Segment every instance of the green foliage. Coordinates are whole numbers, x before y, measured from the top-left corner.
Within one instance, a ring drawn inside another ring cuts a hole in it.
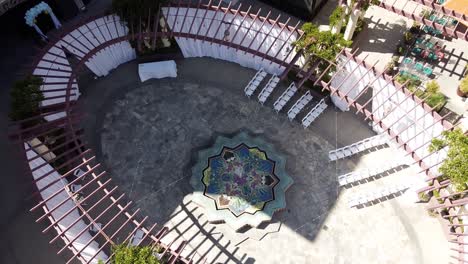
[[[427,99],[426,97],[425,101],[429,106],[433,108],[435,107],[434,111],[439,111],[445,104],[447,100],[445,96],[445,95],[440,92],[435,92],[437,93],[425,93],[426,96],[427,94]]]
[[[440,139],[434,138],[433,138],[429,147],[429,151],[432,152],[437,151],[445,147],[445,141]]]
[[[428,105],[432,107],[436,107],[435,110],[438,111],[444,106],[446,102],[446,98],[444,94],[443,94],[439,91],[440,87],[438,83],[434,80],[429,82],[426,85],[426,90],[424,94],[427,98],[426,97],[425,101]]]
[[[468,93],[468,75],[464,77],[460,83],[459,88],[463,93]]]
[[[411,31],[406,31],[404,34],[404,39],[405,43],[410,43],[414,40],[414,36],[413,33],[409,32]]]
[[[435,109],[435,111],[439,111],[445,105],[447,100],[444,94],[439,91],[439,84],[435,81],[428,82],[426,86],[426,91],[423,91],[417,88],[423,83],[416,77],[406,73],[407,74],[402,74],[398,75],[395,79],[398,83],[403,84],[407,81],[406,87],[412,92],[414,92],[416,96],[420,98],[424,98],[426,104]]]
[[[340,20],[343,20],[344,14],[345,16],[345,11],[344,7],[340,6],[338,6],[332,13],[329,17],[329,25],[332,27],[338,24],[339,24]]]
[[[345,47],[349,47],[352,43],[352,41],[345,41],[342,34],[332,34],[331,31],[319,31],[318,26],[312,23],[306,23],[301,27],[304,32],[304,36],[300,40],[295,42],[295,45],[297,49],[304,48],[306,55],[313,54],[320,58],[331,61],[334,61],[337,54]]]
[[[440,172],[450,179],[457,189],[458,190],[464,190],[467,188],[468,178],[468,137],[463,133],[461,129],[455,129],[457,130],[443,132],[443,139],[433,139],[429,148],[430,151],[434,151],[439,150],[444,146],[448,147],[447,157],[439,169]]]
[[[433,190],[433,193],[434,197],[439,198],[440,197],[440,193],[439,190]]]
[[[439,92],[439,87],[440,89],[439,83],[438,85],[437,81],[433,80],[431,81],[429,81],[426,85],[426,91],[429,93],[435,93]]]
[[[130,246],[125,244],[121,244],[116,246],[112,248],[114,255],[111,262],[114,264],[160,264],[160,262],[154,255],[154,251],[152,247],[148,246],[142,247]]]
[[[135,23],[135,24],[139,23],[141,17],[144,22],[148,16],[150,11],[154,12],[159,9],[159,5],[168,2],[168,0],[112,0],[112,11],[123,17],[126,21]]]
[[[427,9],[424,9],[420,12],[420,16],[426,19],[430,19],[429,18],[431,14],[431,11]]]
[[[360,17],[357,21],[355,30],[353,34],[353,36],[355,36],[364,29],[365,23],[366,22],[362,19]]]
[[[414,91],[420,86],[422,82],[420,80],[409,74],[399,74],[395,79],[398,83],[403,84],[408,81],[408,82],[406,85],[409,90],[413,92]]]
[[[10,94],[11,96],[11,111],[9,115],[12,120],[16,121],[26,119],[33,116],[39,112],[39,103],[45,98],[40,90],[40,86],[43,84],[43,79],[39,77],[35,76],[29,76],[24,79],[16,82],[13,87]]]
[[[397,49],[398,54],[400,55],[404,55],[406,51],[405,47],[403,46],[398,46]]]

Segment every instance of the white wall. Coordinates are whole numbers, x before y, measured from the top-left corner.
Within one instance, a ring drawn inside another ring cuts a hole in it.
[[[241,25],[243,18],[240,14],[236,17],[228,13],[223,21],[232,23],[231,26],[221,22],[224,15],[222,11],[214,11],[202,9],[188,8],[180,8],[177,15],[177,8],[163,8],[163,13],[168,22],[168,26],[175,32],[198,34],[222,40],[227,29],[230,33],[227,38],[234,44],[239,44],[244,47],[250,47],[253,51],[259,48],[260,52],[267,53],[273,57],[290,62],[295,55],[294,51],[286,58],[289,52],[287,48],[298,37],[295,31],[286,45],[279,51],[289,36],[290,32],[285,28],[281,33],[281,27],[271,25],[267,22],[261,28],[262,22],[258,20],[254,21],[251,18],[247,17]],[[211,57],[237,63],[245,67],[256,69],[264,68],[269,74],[281,74],[285,68],[266,60],[262,60],[261,56],[253,56],[252,54],[230,47],[205,41],[181,37],[177,37],[176,40],[183,53],[184,57]],[[275,36],[279,36],[278,40],[275,41]],[[268,52],[268,50],[272,44],[274,45]],[[214,19],[210,29],[210,23]],[[256,35],[260,29],[260,34]],[[218,33],[217,30],[221,23]],[[184,16],[187,15],[184,22]],[[272,30],[268,36],[271,28]]]

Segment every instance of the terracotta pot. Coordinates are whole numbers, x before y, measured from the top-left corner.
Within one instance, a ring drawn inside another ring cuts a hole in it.
[[[457,87],[457,95],[461,97],[468,97],[468,93],[465,93],[460,90],[460,87]]]

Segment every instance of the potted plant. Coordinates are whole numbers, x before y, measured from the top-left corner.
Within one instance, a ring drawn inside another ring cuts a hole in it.
[[[414,34],[418,34],[420,33],[420,29],[421,25],[416,21],[414,21],[410,29],[410,32]]]
[[[411,31],[406,31],[404,34],[404,40],[405,44],[411,44],[414,39],[413,33],[409,32]]]
[[[396,51],[398,55],[404,55],[406,51],[405,48],[405,46],[400,43],[397,45],[397,47]]]
[[[436,138],[432,139],[429,149],[430,152],[440,151],[441,149],[445,148],[447,152],[447,156],[439,169],[439,172],[449,179],[450,179],[457,192],[465,191],[468,187],[468,163],[466,162],[468,159],[468,136],[459,128],[451,131],[444,131],[442,134],[442,138]]]
[[[386,65],[385,69],[385,73],[389,75],[393,75],[394,74],[394,70],[396,66],[395,62],[393,60],[391,61]]]
[[[457,94],[462,97],[468,97],[468,75],[467,75],[461,80],[460,84],[457,89]]]
[[[11,99],[11,109],[9,115],[10,119],[14,121],[18,121],[22,120],[27,119],[36,115],[39,113],[40,102],[44,100],[44,97],[40,89],[40,88],[43,83],[43,79],[39,77],[35,76],[29,76],[24,79],[16,82],[15,83],[10,93]],[[29,125],[35,125],[33,124],[39,120],[32,120]]]

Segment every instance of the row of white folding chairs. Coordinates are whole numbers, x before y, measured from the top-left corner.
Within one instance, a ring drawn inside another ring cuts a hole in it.
[[[373,137],[367,138],[363,140],[352,144],[329,152],[329,159],[332,161],[348,157],[371,148],[379,146],[387,143],[387,138],[381,135],[378,135]]]
[[[307,91],[290,109],[288,112],[288,117],[291,122],[297,115],[313,98],[313,97],[310,93],[310,91]]]
[[[398,159],[394,161],[380,165],[382,166],[377,167],[362,169],[338,176],[339,186],[344,186],[356,182],[370,178],[380,174],[386,171],[408,164],[408,160],[404,159]]]
[[[290,85],[282,94],[276,101],[274,104],[274,108],[276,112],[278,112],[282,110],[282,109],[297,91],[298,90],[293,81]]]
[[[273,75],[265,86],[262,90],[258,96],[258,98],[259,102],[263,105],[265,103],[267,99],[273,91],[279,82],[280,78],[275,75]]]
[[[322,112],[326,109],[328,105],[325,103],[325,99],[322,99],[302,120],[302,124],[304,128],[307,128]]]
[[[360,206],[389,196],[395,194],[397,194],[406,190],[410,187],[408,184],[399,184],[397,185],[396,185],[384,188],[377,191],[362,194],[362,193],[355,195],[357,196],[351,197],[348,201],[348,205],[350,208]]]
[[[249,82],[245,88],[244,91],[246,96],[250,98],[257,88],[258,86],[265,77],[266,77],[267,73],[262,69],[259,70]]]

